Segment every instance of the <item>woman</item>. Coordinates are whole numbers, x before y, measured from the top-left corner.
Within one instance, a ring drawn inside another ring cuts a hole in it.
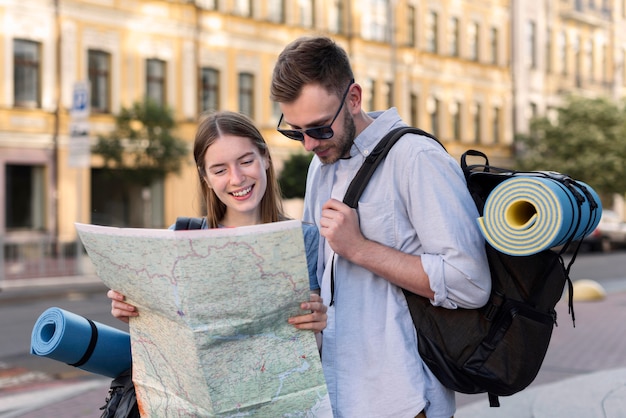
[[[209,115],[199,124],[194,143],[194,158],[197,166],[203,200],[207,210],[207,215],[203,222],[202,229],[246,226],[285,220],[289,219],[283,212],[279,187],[267,145],[260,132],[248,118],[235,112],[221,111]],[[288,322],[298,329],[314,331],[319,342],[319,333],[326,327],[327,309],[319,295],[319,288],[316,273],[318,242],[318,232],[315,226],[303,223],[303,228],[311,292],[310,301],[301,303],[301,308],[310,313],[288,318]],[[111,299],[111,315],[127,323],[130,317],[138,316],[139,312],[134,306],[124,302],[124,295],[110,289],[106,295]]]

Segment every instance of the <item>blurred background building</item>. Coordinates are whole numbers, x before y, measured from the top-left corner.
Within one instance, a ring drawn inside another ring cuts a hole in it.
[[[279,169],[290,154],[302,152],[301,145],[275,132],[281,110],[268,99],[271,74],[276,57],[287,43],[301,35],[320,34],[331,36],[350,53],[357,82],[363,85],[365,110],[379,110],[395,105],[406,122],[436,134],[456,158],[469,147],[486,151],[494,165],[508,165],[515,151],[514,134],[526,132],[532,116],[551,113],[568,93],[609,97],[616,100],[626,97],[626,0],[210,0],[182,1],[110,0],[0,0],[0,226],[7,274],[24,274],[28,252],[49,255],[59,273],[73,270],[70,262],[59,267],[58,256],[77,250],[74,222],[137,227],[167,227],[178,216],[199,214],[202,206],[197,197],[197,175],[190,153],[198,117],[205,111],[220,109],[239,111],[251,117],[268,140]],[[115,116],[124,108],[147,97],[174,110],[178,136],[188,142],[190,151],[181,172],[141,188],[111,182],[103,173],[103,160],[80,147],[81,138],[91,140],[115,130]],[[81,89],[88,91],[87,114],[75,107]]]

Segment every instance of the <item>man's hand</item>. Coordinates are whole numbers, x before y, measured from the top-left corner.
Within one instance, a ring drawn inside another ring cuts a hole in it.
[[[320,233],[326,240],[334,252],[343,257],[350,260],[353,254],[357,253],[361,245],[364,245],[367,241],[360,231],[359,218],[357,212],[342,202],[335,199],[330,199],[323,205],[320,222]]]

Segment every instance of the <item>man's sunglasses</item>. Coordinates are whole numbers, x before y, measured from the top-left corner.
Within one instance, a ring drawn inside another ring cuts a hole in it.
[[[283,120],[284,115],[282,113],[277,126],[277,131],[289,138],[293,140],[302,141],[304,140],[304,134],[314,139],[321,140],[329,139],[334,136],[334,132],[332,126],[341,111],[350,88],[354,82],[353,78],[342,97],[340,106],[337,111],[332,120],[328,125],[304,129],[281,129],[280,126]]]

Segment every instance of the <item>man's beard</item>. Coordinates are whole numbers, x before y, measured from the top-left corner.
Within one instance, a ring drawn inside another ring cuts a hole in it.
[[[335,155],[333,155],[320,159],[323,164],[332,164],[342,158],[349,158],[352,145],[353,145],[356,134],[356,130],[353,118],[351,116],[347,111],[344,115],[343,133],[341,137],[336,138],[332,147],[340,151]]]

